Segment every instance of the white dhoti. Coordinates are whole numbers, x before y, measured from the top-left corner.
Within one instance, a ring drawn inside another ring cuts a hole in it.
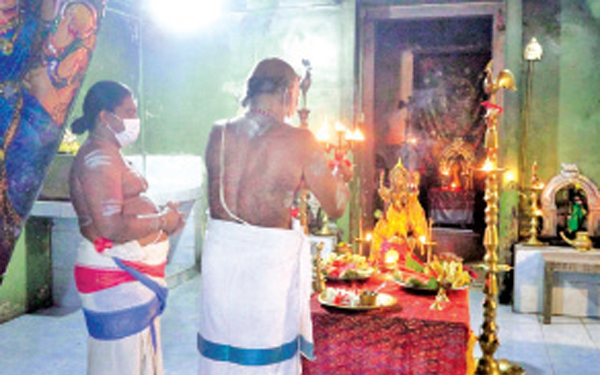
[[[165,280],[165,268],[169,245],[168,241],[152,244],[142,247],[135,241],[120,245],[116,245],[100,254],[89,241],[83,241],[78,250],[77,262],[75,268],[75,279],[81,300],[88,330],[88,358],[87,375],[163,375],[159,317],[164,309],[168,291]]]
[[[245,375],[252,374],[295,375],[301,373],[300,353],[312,359],[313,344],[309,305],[311,289],[312,266],[308,239],[299,231],[251,226],[218,220],[210,220],[202,257],[202,280],[200,296],[200,321],[198,338],[199,364],[199,375]]]

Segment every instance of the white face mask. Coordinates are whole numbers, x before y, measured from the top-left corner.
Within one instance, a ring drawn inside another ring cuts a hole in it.
[[[140,133],[141,121],[139,118],[134,118],[122,119],[114,113],[110,114],[119,120],[120,120],[124,128],[124,130],[120,132],[116,132],[109,126],[114,135],[121,147],[125,147],[128,146],[136,141]]]

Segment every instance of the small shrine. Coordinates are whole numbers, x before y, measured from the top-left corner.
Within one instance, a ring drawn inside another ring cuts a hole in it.
[[[473,214],[475,195],[475,191],[473,187],[473,167],[476,162],[475,151],[472,145],[466,142],[461,137],[457,137],[453,142],[444,148],[439,157],[439,175],[440,187],[431,188],[428,195],[429,205],[429,213],[434,222],[439,224],[468,225],[473,224]]]
[[[576,164],[563,164],[561,172],[555,176],[547,183],[540,196],[543,227],[541,232],[541,236],[552,237],[558,236],[560,231],[567,228],[567,219],[571,217],[573,206],[575,206],[575,199],[581,200],[587,212],[585,221],[582,225],[581,230],[587,230],[590,236],[597,236],[600,232],[600,192],[598,188],[591,179],[581,174]],[[565,194],[571,195],[561,199]],[[569,194],[569,190],[574,191]]]

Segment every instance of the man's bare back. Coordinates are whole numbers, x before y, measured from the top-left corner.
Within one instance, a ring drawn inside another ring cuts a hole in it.
[[[223,197],[229,212],[250,224],[266,227],[290,228],[291,219],[290,212],[296,194],[303,185],[313,192],[326,212],[332,217],[339,217],[343,213],[348,196],[347,189],[343,181],[336,181],[329,168],[325,154],[313,135],[309,130],[295,128],[265,114],[249,112],[245,116],[226,122],[218,123],[213,127],[206,153],[206,158],[210,184],[209,193],[211,216],[217,219],[236,221],[222,205],[220,193],[221,149],[223,129],[225,128],[225,150],[223,162],[225,173],[223,177]]]

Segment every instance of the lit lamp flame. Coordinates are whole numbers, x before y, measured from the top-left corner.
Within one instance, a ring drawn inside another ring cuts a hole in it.
[[[514,173],[511,171],[507,171],[504,176],[506,184],[510,184],[516,182],[516,178]]]
[[[366,234],[365,238],[366,242],[370,243],[372,239],[372,233],[370,232]]]
[[[535,190],[540,190],[544,189],[545,184],[543,182],[539,181],[537,181],[537,182],[533,184],[532,188],[537,189]]]
[[[318,132],[316,136],[318,141],[322,143],[328,143],[329,139],[329,127],[327,121],[327,119],[325,119],[321,128]]]
[[[399,256],[398,252],[394,250],[391,250],[385,253],[384,262],[386,268],[390,269],[394,267],[397,263],[399,258]]]
[[[486,159],[482,168],[483,171],[486,172],[490,172],[494,170],[495,168],[494,163],[488,159]]]
[[[408,143],[412,145],[416,145],[418,143],[418,139],[415,137],[411,137],[408,139]]]
[[[364,137],[360,131],[361,130],[357,129],[353,132],[352,133],[349,129],[346,133],[346,140],[356,142],[360,142],[364,141]]]
[[[425,254],[426,245],[428,241],[427,236],[425,235],[423,235],[419,237],[420,247],[419,245],[421,255]]]
[[[336,121],[334,128],[335,131],[339,133],[343,133],[346,132],[346,127],[338,121]]]
[[[345,140],[348,141],[352,141],[353,139],[353,134],[351,130],[350,129],[346,129],[345,134]]]

